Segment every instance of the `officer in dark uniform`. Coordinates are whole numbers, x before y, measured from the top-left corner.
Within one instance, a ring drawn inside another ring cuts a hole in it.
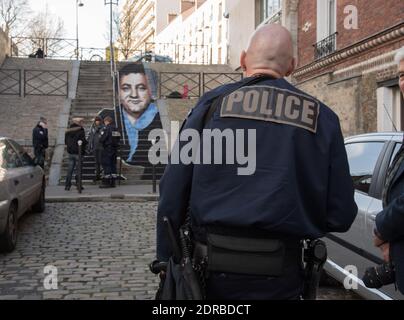
[[[253,130],[256,135],[256,161],[255,172],[250,175],[240,175],[236,164],[175,164],[172,157],[160,184],[160,198],[157,221],[157,261],[168,261],[172,253],[170,242],[165,226],[164,217],[168,218],[175,230],[179,230],[189,216],[195,242],[194,259],[207,264],[206,285],[206,299],[299,299],[302,293],[304,280],[301,239],[318,239],[330,232],[347,232],[357,215],[357,207],[354,201],[354,192],[338,117],[332,110],[319,101],[296,88],[283,78],[292,74],[294,68],[293,47],[290,33],[280,25],[272,24],[258,29],[254,34],[246,51],[242,53],[241,62],[246,78],[240,82],[222,86],[204,95],[188,117],[181,130],[194,129],[201,133],[203,129],[236,130]],[[248,143],[236,141],[236,147]],[[178,142],[180,150],[187,142]],[[209,110],[215,111],[209,117]]]
[[[117,173],[117,151],[119,143],[120,137],[120,133],[113,124],[113,119],[108,116],[104,120],[104,126],[101,131],[101,136],[99,141],[103,147],[102,156],[102,160],[101,160],[104,172],[104,179],[102,180],[102,184],[99,188],[116,188],[115,181]]]
[[[48,142],[48,137],[47,120],[43,117],[41,117],[40,120],[36,126],[33,130],[33,139],[32,137],[35,158],[35,162],[43,169],[44,169],[46,150],[48,148],[49,140]]]

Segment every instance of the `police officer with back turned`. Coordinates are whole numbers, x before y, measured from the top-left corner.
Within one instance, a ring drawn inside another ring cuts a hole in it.
[[[112,117],[108,116],[104,120],[104,126],[101,131],[101,135],[99,141],[102,145],[103,148],[102,153],[102,158],[101,160],[104,172],[104,177],[100,186],[100,188],[115,188],[116,186],[115,181],[117,173],[117,154],[119,143],[120,138],[120,134],[117,130],[113,123]]]
[[[256,171],[250,175],[240,175],[236,164],[187,164],[170,161],[160,185],[160,198],[157,221],[157,261],[168,261],[172,254],[170,239],[165,227],[165,222],[168,218],[177,232],[189,216],[194,243],[193,258],[196,263],[205,267],[206,299],[301,299],[304,282],[301,240],[320,238],[330,232],[347,232],[357,215],[357,207],[354,201],[354,192],[338,117],[331,109],[316,99],[296,88],[284,79],[294,71],[295,62],[291,35],[283,26],[272,24],[259,28],[253,35],[246,51],[242,51],[241,64],[246,76],[242,81],[222,86],[204,95],[189,115],[181,130],[192,129],[202,132],[206,129],[232,130],[237,138],[236,130],[254,130],[256,135]],[[236,148],[247,143],[246,137],[243,142],[236,141]],[[179,149],[186,143],[179,140]]]

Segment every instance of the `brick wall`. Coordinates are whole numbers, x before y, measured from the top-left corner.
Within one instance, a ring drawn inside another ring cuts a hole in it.
[[[337,51],[354,44],[368,37],[378,33],[403,21],[404,17],[404,5],[402,1],[392,0],[337,0]],[[317,41],[316,35],[317,29],[317,0],[300,0],[298,10],[298,51],[299,61],[298,68],[311,63],[314,59],[314,51],[313,46]],[[347,15],[344,12],[344,8],[348,5],[353,5],[357,7],[358,11],[358,29],[345,30],[344,26],[344,21]],[[304,31],[303,29],[306,23],[311,23],[310,29]],[[382,52],[372,52],[377,55]],[[356,64],[356,61],[351,62]]]
[[[58,134],[59,117],[62,110],[69,101],[66,97],[52,96],[29,96],[23,97],[7,95],[0,95],[0,136],[6,136],[15,139],[24,144],[30,145],[32,138],[32,130],[37,123],[41,115],[48,119],[49,139],[50,145],[54,145]],[[68,71],[71,76],[72,64],[70,61],[58,61],[54,60],[7,58],[3,65],[2,69],[16,69],[25,70],[51,70]]]
[[[397,24],[403,21],[404,17],[404,5],[403,1],[391,0],[337,0],[337,29],[338,33],[337,44],[337,48],[341,49],[353,44],[365,38]],[[357,7],[358,11],[358,29],[345,30],[344,26],[344,20],[346,16],[344,13],[344,8],[348,5],[353,5]]]
[[[343,134],[347,136],[371,132],[377,132],[377,98],[376,94],[378,86],[378,82],[393,79],[397,73],[397,66],[392,66],[386,69],[382,69],[372,72],[366,72],[360,75],[339,79],[331,73],[328,73],[303,82],[298,85],[300,89],[312,95],[330,107],[339,117]]]
[[[332,78],[330,74],[327,74],[298,85],[300,89],[312,95],[332,109],[338,116],[340,120],[343,133],[346,136],[358,133],[361,131],[358,127],[357,116],[358,112],[358,78],[354,78],[349,80],[332,84]]]
[[[316,0],[300,0],[298,6],[298,67],[305,65],[313,61],[314,55],[314,51],[313,46],[316,42],[316,34],[317,22],[316,13],[317,7]]]

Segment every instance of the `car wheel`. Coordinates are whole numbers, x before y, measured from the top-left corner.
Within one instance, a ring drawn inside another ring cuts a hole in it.
[[[33,205],[32,210],[32,211],[36,213],[40,213],[44,212],[45,208],[45,185],[43,184],[41,189],[41,193],[39,198],[37,202]]]
[[[10,252],[14,250],[16,246],[17,240],[17,228],[18,224],[17,217],[17,209],[16,205],[12,204],[10,207],[8,215],[6,228],[4,233],[0,236],[0,252]]]

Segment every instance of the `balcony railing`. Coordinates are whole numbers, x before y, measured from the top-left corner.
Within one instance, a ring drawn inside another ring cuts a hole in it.
[[[337,36],[337,32],[324,39],[313,45],[314,47],[314,54],[315,60],[321,59],[322,58],[336,51],[336,40]]]

